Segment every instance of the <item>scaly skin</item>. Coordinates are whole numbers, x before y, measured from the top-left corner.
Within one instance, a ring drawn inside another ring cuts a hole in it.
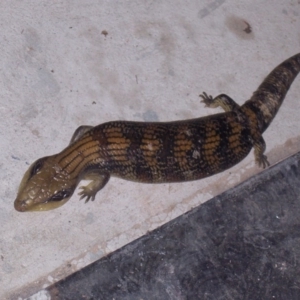
[[[205,93],[201,96],[205,104],[210,107],[221,106],[226,112],[200,118],[182,121],[150,123],[121,121],[115,121],[102,124],[95,127],[89,126],[81,126],[75,132],[68,147],[58,154],[42,158],[33,163],[25,174],[19,188],[18,194],[14,204],[17,211],[40,211],[53,209],[62,205],[69,200],[80,181],[84,179],[93,180],[90,184],[82,188],[80,195],[88,201],[94,199],[97,192],[103,188],[112,175],[123,179],[146,183],[180,182],[201,179],[221,172],[235,165],[245,158],[253,147],[256,163],[263,167],[269,165],[265,154],[265,144],[262,134],[267,128],[275,116],[290,86],[300,70],[300,53],[282,63],[270,73],[250,99],[240,106],[226,95],[222,94],[213,99]]]

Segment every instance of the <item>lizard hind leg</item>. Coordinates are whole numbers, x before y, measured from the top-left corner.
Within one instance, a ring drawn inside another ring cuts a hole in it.
[[[214,98],[210,95],[208,96],[204,91],[203,93],[199,95],[202,99],[203,100],[200,101],[204,103],[206,107],[213,108],[221,107],[225,112],[232,111],[238,109],[240,106],[231,98],[225,94],[221,94]]]
[[[264,140],[261,135],[261,137],[255,141],[253,145],[254,149],[254,153],[255,159],[256,164],[260,167],[265,168],[271,164],[269,163],[266,155],[264,155],[265,149],[266,149],[266,145]]]

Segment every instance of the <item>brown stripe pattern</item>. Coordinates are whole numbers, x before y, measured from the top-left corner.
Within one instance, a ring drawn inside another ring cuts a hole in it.
[[[106,184],[110,176],[114,176],[129,180],[148,183],[176,182],[200,179],[223,171],[233,166],[245,158],[254,146],[255,162],[264,167],[269,164],[264,153],[266,147],[262,135],[275,116],[290,86],[300,70],[300,54],[296,54],[281,64],[270,73],[250,99],[241,107],[225,94],[213,98],[205,93],[201,95],[204,103],[211,108],[221,106],[226,112],[196,119],[161,123],[150,123],[119,121],[109,122],[93,127],[82,126],[76,130],[70,145],[58,154],[40,159],[31,166],[24,176],[15,203],[15,208],[20,211],[52,209],[61,205],[70,198],[79,182],[83,179],[89,179],[93,181],[87,186],[82,189],[81,196],[93,199],[98,191]]]

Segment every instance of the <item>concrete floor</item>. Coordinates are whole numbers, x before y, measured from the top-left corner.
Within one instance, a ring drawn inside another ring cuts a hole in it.
[[[117,1],[21,1],[14,0],[0,2],[1,53],[0,108],[2,115],[0,123],[2,160],[0,164],[1,199],[0,222],[0,299],[22,299],[109,253],[244,180],[261,171],[255,164],[252,153],[240,164],[221,174],[200,181],[178,184],[146,185],[112,179],[93,203],[83,204],[75,194],[66,205],[56,210],[42,213],[19,213],[12,208],[20,180],[30,164],[38,158],[61,151],[68,143],[75,129],[82,124],[95,125],[111,120],[168,121],[209,115],[220,111],[204,108],[197,96],[204,91],[213,95],[227,93],[240,104],[248,99],[267,74],[282,61],[300,51],[300,6],[298,1],[240,1],[236,3],[222,0],[210,1]],[[269,161],[273,164],[300,150],[300,103],[300,76],[295,81],[274,121],[264,135]]]
[[[106,300],[110,299],[133,300],[184,300],[188,299],[197,300],[300,300],[299,286],[300,276],[299,262],[300,256],[300,152],[286,159],[230,189],[132,242],[33,295],[27,300],[46,299]]]

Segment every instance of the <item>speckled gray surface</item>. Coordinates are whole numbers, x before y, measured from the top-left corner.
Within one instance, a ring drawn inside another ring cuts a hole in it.
[[[253,153],[232,169],[203,180],[175,184],[145,185],[112,178],[93,203],[80,202],[76,191],[70,201],[59,209],[42,213],[20,213],[14,210],[13,204],[22,178],[29,165],[41,157],[58,153],[66,147],[77,127],[81,125],[95,125],[114,120],[143,121],[174,121],[212,115],[222,110],[204,107],[198,95],[204,91],[214,96],[225,93],[241,105],[249,98],[269,72],[281,62],[300,51],[300,5],[295,1],[266,0],[262,1],[226,1],[222,0],[110,1],[47,0],[33,1],[8,0],[0,2],[1,53],[0,108],[1,115],[0,128],[1,137],[0,188],[0,299],[23,299],[92,263],[227,190],[262,171],[255,166]],[[266,142],[268,159],[272,165],[300,150],[300,100],[300,77],[297,77],[275,119],[263,136]]]
[[[215,300],[244,299],[254,300],[269,299],[300,299],[300,270],[298,265],[300,258],[300,153],[295,155],[198,207],[122,248],[48,288],[47,292],[55,299],[164,299],[211,299]]]

